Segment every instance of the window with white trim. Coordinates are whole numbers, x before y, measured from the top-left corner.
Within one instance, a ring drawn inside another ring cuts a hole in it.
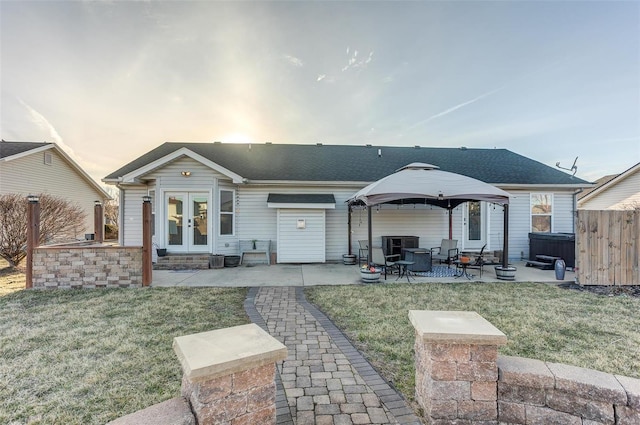
[[[235,191],[221,189],[219,192],[219,235],[223,236],[226,235],[233,235],[234,233],[235,200]]]
[[[544,232],[552,232],[553,197],[553,193],[533,193],[530,195],[531,217],[531,233]]]

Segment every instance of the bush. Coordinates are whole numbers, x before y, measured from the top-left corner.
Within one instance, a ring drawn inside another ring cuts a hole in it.
[[[105,224],[104,229],[104,238],[107,239],[117,239],[118,237],[118,226],[114,224]]]
[[[0,256],[9,262],[11,266],[15,266],[26,256],[27,234],[27,208],[28,202],[25,196],[18,194],[0,195]],[[80,206],[61,198],[46,194],[39,194],[40,210],[39,245],[57,238],[68,237],[75,237],[75,228],[86,219],[86,214]]]

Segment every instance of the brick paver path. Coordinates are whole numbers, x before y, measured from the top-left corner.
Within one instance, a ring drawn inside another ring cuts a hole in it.
[[[277,365],[279,374],[275,377],[278,391],[277,400],[277,424],[318,425],[378,424],[421,424],[421,422],[398,393],[380,376],[326,316],[305,300],[302,287],[264,287],[250,289],[244,306],[252,321],[262,327],[288,347],[288,357]]]

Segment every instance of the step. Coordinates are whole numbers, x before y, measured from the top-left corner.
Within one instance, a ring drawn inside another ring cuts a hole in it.
[[[158,257],[158,262],[153,266],[154,270],[184,270],[193,269],[200,270],[209,268],[209,254],[195,255],[178,255],[174,254],[161,257]]]
[[[554,267],[554,263],[544,262],[529,260],[526,264],[527,267],[534,267],[538,268],[542,270],[552,270]]]
[[[545,255],[536,255],[536,260],[545,262],[549,262],[553,263],[558,260],[562,258],[553,256]]]

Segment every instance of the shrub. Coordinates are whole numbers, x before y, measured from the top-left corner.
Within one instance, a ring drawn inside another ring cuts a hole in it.
[[[25,196],[18,194],[0,195],[0,256],[8,261],[12,266],[16,266],[26,255],[27,233],[27,208],[28,202]],[[61,198],[46,194],[39,194],[40,212],[39,243],[43,244],[56,238],[69,237],[74,237],[77,226],[85,220],[86,214],[80,206]]]

